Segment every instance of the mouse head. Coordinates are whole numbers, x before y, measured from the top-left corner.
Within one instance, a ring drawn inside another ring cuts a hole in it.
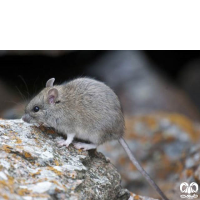
[[[54,80],[55,82],[55,78],[52,78],[48,80],[46,84],[46,88],[45,88],[29,102],[25,109],[25,113],[22,118],[25,122],[31,123],[42,124],[46,124],[46,123],[48,119],[47,117],[51,116],[53,114],[51,114],[54,108],[55,108],[55,104],[57,104],[59,103],[58,96],[58,90],[56,86],[53,86]]]

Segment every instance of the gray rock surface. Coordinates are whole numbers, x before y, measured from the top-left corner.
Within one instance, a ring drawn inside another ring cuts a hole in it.
[[[79,199],[88,200],[108,200],[125,200],[129,199],[130,194],[128,190],[122,188],[120,184],[121,180],[121,176],[116,170],[114,166],[100,153],[96,151],[88,151],[76,150],[72,145],[68,148],[64,147],[59,148],[57,144],[59,137],[53,130],[46,130],[42,127],[38,128],[23,122],[22,120],[0,120],[0,199],[25,200],[43,200],[54,199],[62,200],[66,199],[73,200]],[[140,199],[150,200],[152,198],[143,197],[137,198]],[[135,199],[134,194],[131,194],[131,198]]]
[[[0,170],[0,196],[3,198],[9,197],[11,199],[26,199],[24,200],[34,199],[105,199],[109,197],[109,199],[117,199],[120,193],[119,199],[128,199],[129,195],[128,191],[122,189],[120,185],[120,176],[111,163],[107,162],[103,156],[96,152],[78,151],[72,147],[66,148],[67,147],[58,148],[56,142],[56,134],[51,133],[49,134],[44,133],[37,128],[32,128],[31,125],[23,123],[21,120],[13,120],[7,121],[1,120],[0,123]]]

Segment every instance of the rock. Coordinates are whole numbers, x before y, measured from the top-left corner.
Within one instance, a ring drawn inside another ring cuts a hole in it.
[[[73,200],[79,199],[82,200],[108,200],[125,200],[129,199],[130,194],[128,190],[122,188],[120,184],[121,179],[120,175],[115,168],[102,154],[95,151],[88,151],[76,150],[72,144],[69,148],[63,147],[59,148],[56,141],[61,138],[52,130],[46,130],[42,127],[35,127],[20,120],[0,120],[0,199],[21,200],[47,200],[51,199],[62,200],[66,199]],[[150,200],[152,198],[143,198],[146,200]]]
[[[125,120],[126,124],[126,131],[125,138],[136,157],[153,179],[167,195],[166,191],[171,190],[174,186],[174,181],[173,177],[176,177],[178,172],[182,170],[181,157],[184,152],[200,140],[200,128],[188,118],[183,115],[167,113],[155,113],[150,115],[127,116]],[[102,153],[110,158],[112,163],[116,166],[122,177],[122,186],[136,193],[157,198],[158,197],[135,167],[132,165],[123,149],[119,143],[115,141],[102,145],[99,149]],[[193,166],[193,161],[188,161],[188,166]]]
[[[180,197],[180,195],[187,195],[187,193],[184,193],[180,191],[180,185],[185,182],[189,185],[188,186],[193,182],[197,183],[199,187],[200,181],[200,145],[194,145],[188,149],[186,153],[182,156],[181,161],[182,166],[181,169],[174,178],[173,180],[174,182],[173,188],[170,192],[170,198],[173,200],[179,199]],[[198,188],[198,191],[194,194],[199,196],[197,197],[200,197],[200,191]],[[194,187],[193,185],[193,189],[195,189]]]
[[[66,147],[58,148],[56,142],[58,138],[52,131],[51,134],[42,133],[39,129],[24,123],[20,120],[7,121],[1,120],[0,123],[0,150],[0,167],[1,171],[0,176],[0,196],[3,198],[9,197],[11,199],[33,199],[33,197],[45,199],[106,199],[109,195],[109,199],[128,199],[129,195],[128,191],[121,188],[120,183],[120,176],[110,162],[109,164],[101,154],[96,152],[80,151],[73,148],[72,146],[67,149]],[[121,192],[122,196],[118,196]]]

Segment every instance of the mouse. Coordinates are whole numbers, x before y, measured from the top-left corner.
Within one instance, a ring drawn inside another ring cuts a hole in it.
[[[154,189],[156,190],[163,200],[168,200],[168,199],[156,183],[152,179],[139,163],[123,137],[125,132],[125,122],[121,105],[119,99],[112,89],[102,82],[91,78],[84,77],[75,79],[60,85],[54,85],[55,78],[49,79],[46,83],[46,87],[33,98],[30,101],[25,108],[25,113],[22,117],[22,120],[28,123],[40,125],[51,128],[54,128],[57,132],[67,136],[67,139],[58,141],[58,145],[67,147],[72,143],[76,149],[90,150],[96,148],[106,142],[114,140],[118,140],[124,149],[131,161]],[[75,138],[76,138],[86,142],[76,142]]]

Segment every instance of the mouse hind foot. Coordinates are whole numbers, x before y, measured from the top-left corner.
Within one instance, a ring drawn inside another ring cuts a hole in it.
[[[98,145],[94,144],[83,143],[81,142],[75,142],[77,143],[73,143],[76,149],[81,149],[85,150],[96,149]]]
[[[75,136],[75,134],[73,133],[69,134],[67,134],[67,140],[62,139],[58,141],[58,144],[61,148],[61,146],[65,146],[68,147],[72,142]]]

